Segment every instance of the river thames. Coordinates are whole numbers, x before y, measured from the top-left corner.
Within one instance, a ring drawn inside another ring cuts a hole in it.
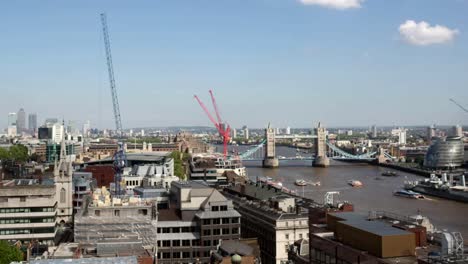
[[[428,217],[438,230],[460,231],[464,238],[468,240],[468,204],[427,196],[425,200],[411,199],[392,195],[394,190],[401,189],[405,181],[423,180],[423,177],[409,173],[397,171],[398,177],[385,177],[380,174],[390,169],[366,164],[332,161],[329,168],[315,168],[311,166],[311,161],[280,161],[280,168],[272,169],[262,168],[261,162],[253,161],[245,161],[244,164],[247,168],[249,179],[254,180],[258,177],[270,177],[274,180],[282,182],[285,187],[294,190],[300,195],[311,198],[319,202],[323,201],[324,194],[329,191],[340,191],[340,201],[349,201],[355,205],[355,210],[367,214],[370,210],[387,211],[404,215],[414,215],[418,213]],[[293,157],[297,155],[307,156],[293,148],[277,146],[276,151],[278,156]],[[313,186],[299,187],[294,184],[296,179],[303,179],[309,182],[320,182],[322,186]],[[363,187],[353,188],[346,183],[350,180],[358,180],[363,183]],[[248,146],[239,146],[237,151],[241,152]]]

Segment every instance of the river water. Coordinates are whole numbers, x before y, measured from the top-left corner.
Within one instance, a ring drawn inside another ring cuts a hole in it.
[[[425,200],[418,200],[394,196],[393,191],[401,188],[406,180],[423,180],[423,177],[405,172],[398,172],[398,177],[385,177],[380,174],[390,169],[366,164],[331,161],[331,166],[327,168],[316,168],[311,166],[311,161],[280,161],[280,168],[272,169],[262,168],[261,162],[253,161],[245,161],[244,164],[247,168],[248,175],[253,181],[258,177],[270,177],[274,180],[282,182],[284,187],[298,191],[297,193],[321,202],[326,191],[340,191],[340,200],[354,203],[355,210],[367,214],[370,210],[387,211],[404,215],[415,215],[419,212],[430,219],[437,229],[461,232],[464,238],[468,241],[468,204],[427,196]],[[297,155],[307,156],[307,154],[299,153],[296,149],[277,145],[276,152],[277,156],[293,157]],[[321,181],[321,186],[313,186],[299,187],[294,184],[296,179],[303,179],[309,182]],[[364,186],[360,188],[353,188],[347,184],[348,180],[360,180]],[[237,151],[241,152],[250,146],[239,146]]]

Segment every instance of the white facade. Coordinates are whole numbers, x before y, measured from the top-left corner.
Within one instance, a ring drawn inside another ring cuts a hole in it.
[[[145,132],[143,128],[141,131],[141,137],[144,137],[145,136]]]
[[[90,122],[91,121],[87,121],[87,122],[83,124],[83,132],[82,130],[83,136],[88,137],[90,132],[91,127]]]
[[[285,220],[278,220],[276,223],[276,264],[280,264],[288,260],[288,253],[290,245],[294,244],[294,242],[300,239],[308,239],[309,233],[308,218],[304,217],[305,218],[300,218]]]
[[[286,129],[286,134],[289,135],[291,134],[291,128],[288,126]]]
[[[15,113],[9,113],[8,116],[8,126],[16,126],[17,120],[17,114]]]
[[[399,142],[397,142],[401,145],[405,145],[406,143],[406,137],[407,133],[405,129],[401,129],[403,130],[400,130],[400,132],[398,136],[399,138]]]
[[[249,138],[249,130],[246,126],[246,128],[244,128],[243,132],[244,130],[244,137],[247,141]]]
[[[64,127],[60,123],[56,123],[52,125],[52,139],[55,143],[59,143],[63,141],[61,140],[64,139]]]
[[[17,129],[16,125],[12,126],[10,126],[12,125],[8,126],[7,133],[8,137],[15,137],[17,134]]]
[[[169,159],[167,162],[161,165],[157,164],[136,165],[132,168],[127,168],[125,169],[122,177],[126,190],[132,190],[136,187],[143,186],[157,186],[165,188],[169,188],[173,181],[179,181],[178,177],[174,175],[174,163],[173,159]]]

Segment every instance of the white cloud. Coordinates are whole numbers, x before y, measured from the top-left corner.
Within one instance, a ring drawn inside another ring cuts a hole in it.
[[[408,20],[399,26],[399,30],[400,34],[405,41],[411,44],[421,46],[435,44],[441,44],[451,42],[459,32],[457,29],[451,29],[447,27],[439,25],[432,26],[428,23],[424,21],[418,23],[412,20]]]
[[[317,5],[329,8],[339,9],[341,10],[353,8],[359,8],[361,7],[361,3],[362,3],[366,0],[299,0],[302,4],[307,5]]]

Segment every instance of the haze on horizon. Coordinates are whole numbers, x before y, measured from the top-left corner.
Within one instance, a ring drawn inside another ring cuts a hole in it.
[[[274,127],[310,127],[320,120],[329,127],[391,125],[467,124],[468,115],[447,99],[452,98],[468,107],[468,29],[468,0],[394,0],[329,0],[171,1],[85,1],[69,2],[45,0],[5,2],[0,3],[1,52],[0,71],[1,82],[0,129],[6,127],[8,113],[24,108],[27,113],[37,112],[40,124],[47,116],[79,122],[90,120],[93,127],[114,128],[111,100],[99,13],[107,13],[116,81],[123,127],[150,127],[212,125],[192,96],[196,93],[210,107],[208,90],[213,89],[224,119],[234,127],[262,127],[270,121]]]

